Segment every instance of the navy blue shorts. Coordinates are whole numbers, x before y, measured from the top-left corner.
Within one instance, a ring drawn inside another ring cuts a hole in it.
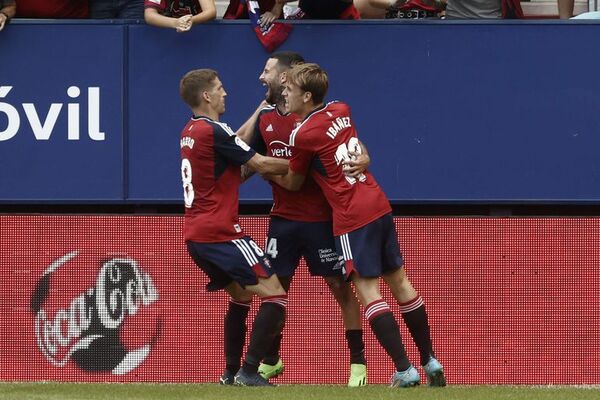
[[[214,291],[222,289],[233,281],[238,282],[243,289],[249,285],[256,285],[259,277],[267,278],[274,274],[269,261],[260,247],[248,236],[226,242],[210,243],[186,242],[188,251],[198,267],[211,279],[206,287],[207,291]]]
[[[299,263],[301,257],[304,256],[308,266],[310,274],[316,276],[342,276],[342,264],[338,255],[335,250],[335,244],[331,221],[325,222],[306,222],[294,221],[274,216],[270,220],[269,229],[266,246],[266,252],[273,268],[279,277],[292,277]]]
[[[355,272],[362,277],[379,277],[386,273],[402,267],[403,263],[403,258],[398,244],[396,231],[392,216],[391,214],[387,214],[360,228],[335,238],[337,251],[342,254],[345,262],[344,273],[348,279],[353,272]]]

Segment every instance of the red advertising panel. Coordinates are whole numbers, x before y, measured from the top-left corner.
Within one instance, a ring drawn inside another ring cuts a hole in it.
[[[227,298],[223,293],[205,293],[204,286],[208,281],[187,255],[181,236],[183,218],[158,216],[0,216],[0,380],[216,382],[224,367],[222,327]],[[396,222],[411,281],[425,299],[438,358],[442,361],[450,384],[600,384],[600,218],[396,218]],[[340,313],[325,284],[301,268],[293,281],[282,350],[286,371],[278,383],[346,383],[349,357],[345,342]],[[364,324],[369,383],[387,383],[394,367]],[[264,244],[268,219],[264,217],[242,218],[245,229],[260,244]],[[419,360],[408,331],[403,328],[403,337],[413,363]],[[384,295],[402,324],[398,308],[387,291]]]

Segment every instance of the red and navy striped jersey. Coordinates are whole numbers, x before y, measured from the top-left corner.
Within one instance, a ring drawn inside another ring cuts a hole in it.
[[[322,222],[331,220],[331,209],[321,190],[311,177],[307,176],[306,180],[301,189],[295,192],[289,191],[271,181],[274,204],[270,214],[291,220],[306,222]],[[290,159],[293,153],[300,150],[289,147],[289,139],[292,132],[301,121],[296,114],[282,114],[273,106],[268,106],[261,111],[255,125],[251,145],[253,149],[262,154],[277,158]]]
[[[235,135],[233,131],[226,124],[218,122],[206,117],[193,117],[182,130],[180,143],[182,164],[181,165],[185,205],[184,238],[195,242],[222,242],[243,237],[243,232],[239,225],[238,212],[239,187],[241,183],[241,166],[253,157],[256,153]]]
[[[294,154],[290,161],[289,168],[296,173],[306,175],[310,173],[323,192],[333,211],[333,229],[336,236],[355,230],[390,212],[391,208],[388,199],[371,174],[367,170],[358,178],[347,177],[343,172],[343,161],[349,159],[349,152],[356,152],[360,147],[349,106],[340,102],[332,102],[312,111],[290,135],[290,145],[302,151]]]

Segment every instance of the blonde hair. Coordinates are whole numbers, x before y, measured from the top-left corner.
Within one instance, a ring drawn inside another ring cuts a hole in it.
[[[312,95],[312,99],[315,104],[322,103],[328,90],[328,75],[320,66],[314,63],[306,63],[295,65],[286,73],[286,78],[305,92],[310,92]]]

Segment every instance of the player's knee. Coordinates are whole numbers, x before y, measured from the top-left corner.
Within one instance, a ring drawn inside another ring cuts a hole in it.
[[[407,285],[410,285],[410,283],[403,267],[402,267],[392,272],[384,275],[384,279],[388,285],[394,287],[401,288]]]
[[[347,302],[352,295],[353,294],[350,285],[348,284],[340,278],[326,278],[325,280],[328,286],[330,291],[335,298],[341,303]]]
[[[287,294],[279,280],[276,275],[272,275],[267,279],[260,279],[260,283],[264,289],[264,296],[260,297],[277,296],[285,295]]]

